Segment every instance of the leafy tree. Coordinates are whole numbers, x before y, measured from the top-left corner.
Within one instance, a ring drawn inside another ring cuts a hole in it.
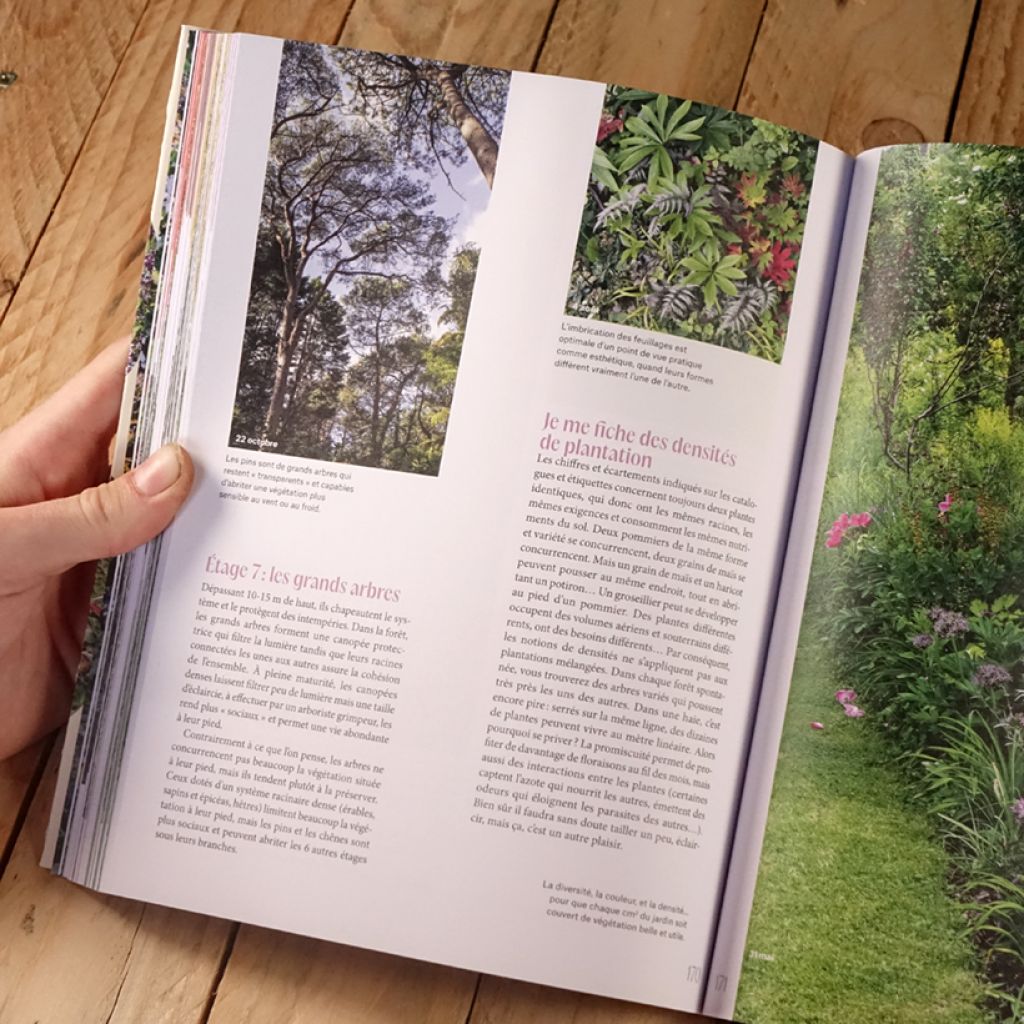
[[[1024,269],[1019,258],[1024,238],[1024,169],[1011,151],[990,147],[919,146],[890,150],[882,161],[861,286],[855,341],[863,347],[872,387],[875,415],[886,459],[910,480],[924,453],[950,428],[971,417],[976,406],[1004,405],[1012,419],[1021,416],[1024,385]]]
[[[303,279],[312,272],[320,277],[324,294],[330,291],[335,281],[373,276],[426,283],[436,278],[436,266],[448,243],[448,223],[428,210],[434,200],[427,184],[404,173],[387,138],[378,129],[344,112],[342,91],[321,47],[290,43],[285,45],[264,193],[260,235],[275,243],[284,290],[276,332],[274,375],[262,433],[264,439],[277,441],[298,345],[309,307],[300,302]]]
[[[340,397],[338,454],[346,462],[403,469],[405,432],[401,430],[401,418],[409,403],[409,393],[422,367],[426,338],[427,320],[414,301],[407,282],[368,279],[356,285],[348,295],[349,323],[358,342],[358,360],[352,368]]]
[[[349,319],[358,359],[350,370],[341,393],[335,422],[336,458],[355,463],[425,473],[437,473],[443,449],[478,256],[477,250],[467,247],[457,252],[451,261],[446,288],[449,303],[440,320],[452,328],[431,341],[428,322],[414,302],[408,285],[400,281],[363,280],[349,295]]]
[[[507,73],[289,43],[283,53],[232,429],[232,443],[301,456],[424,473],[438,472],[477,266],[477,250],[469,245],[450,253],[452,219],[436,213],[438,182],[472,155],[489,181],[493,173],[508,81]]]
[[[435,163],[447,174],[447,165],[460,166],[470,154],[490,188],[493,183],[509,78],[507,72],[455,63],[438,62],[370,52],[336,52],[339,71],[352,88],[357,106],[380,121],[406,154],[420,169]]]

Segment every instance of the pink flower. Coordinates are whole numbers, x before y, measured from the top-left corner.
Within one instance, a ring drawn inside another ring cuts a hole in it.
[[[815,730],[824,730],[824,725],[820,722],[814,721],[810,723],[810,727]]]
[[[850,703],[843,704],[845,716],[853,718],[859,718],[864,716],[865,712],[854,704]]]
[[[951,507],[954,502],[950,493],[947,493],[942,501],[939,502],[937,507],[940,518],[944,517]]]
[[[857,695],[855,691],[851,689],[841,689],[836,691],[835,698],[840,704],[851,704],[856,701]]]
[[[868,526],[873,520],[869,512],[857,513],[852,515],[844,512],[834,521],[830,528],[825,544],[829,548],[835,548],[841,545],[847,531],[852,528]]]
[[[1016,799],[1011,806],[1011,810],[1018,822],[1024,824],[1024,795]]]

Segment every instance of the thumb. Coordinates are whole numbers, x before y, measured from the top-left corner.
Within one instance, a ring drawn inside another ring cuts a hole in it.
[[[5,549],[5,578],[26,583],[41,577],[60,574],[76,564],[126,552],[150,540],[168,526],[183,503],[191,487],[195,473],[188,453],[178,444],[168,444],[156,451],[142,464],[119,478],[66,498],[0,510],[0,549]]]

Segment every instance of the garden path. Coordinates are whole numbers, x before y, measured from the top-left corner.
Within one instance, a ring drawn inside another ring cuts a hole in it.
[[[771,818],[765,838],[756,910],[752,920],[738,1018],[744,1019],[744,1006],[756,1007],[758,1024],[839,1024],[848,1019],[890,1022],[897,1005],[900,1024],[979,1024],[987,1019],[975,1006],[984,993],[970,966],[970,945],[961,932],[959,913],[945,891],[946,860],[923,812],[915,808],[883,742],[867,718],[847,718],[833,696],[839,685],[830,676],[818,645],[806,638],[799,651],[775,781]],[[821,978],[829,979],[834,989],[822,991]]]

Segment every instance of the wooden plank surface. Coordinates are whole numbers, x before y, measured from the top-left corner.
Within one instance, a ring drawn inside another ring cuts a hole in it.
[[[699,1021],[706,1018],[550,988],[487,976],[482,979],[469,1024],[682,1024]]]
[[[0,317],[9,303],[132,36],[147,0],[82,0],[73,4],[60,0],[10,0],[0,6],[0,69],[14,71],[17,80],[0,96],[0,237]]]
[[[58,751],[54,750],[43,782],[0,884],[0,1022],[46,1021],[50,1024],[95,1024],[200,1020],[207,1004],[231,926],[227,923],[98,894],[62,881],[38,867],[56,772]]]
[[[416,55],[428,55],[443,59],[526,71],[532,68],[556,0],[519,0],[507,3],[495,3],[491,0],[433,0],[429,3],[411,4],[406,0],[356,0],[339,41],[342,45]]]
[[[41,769],[40,760],[48,754],[52,739],[39,743],[0,763],[0,878],[12,853],[23,810],[27,811],[25,801],[31,796],[37,776]]]
[[[970,31],[975,0],[903,0],[895,5],[888,0],[840,0],[813,4],[803,0],[769,0],[740,96],[739,110],[781,122],[854,153],[877,145],[943,139]]]
[[[983,0],[969,54],[974,0],[907,0],[897,6],[877,0],[518,0],[422,0],[340,0],[103,0],[123,20],[109,25],[68,0],[17,0],[0,18],[18,10],[24,41],[26,11],[47,10],[53,18],[38,17],[22,45],[25,69],[65,61],[68,71],[18,103],[60,113],[54,141],[0,138],[0,171],[22,177],[18,199],[0,190],[0,279],[15,270],[21,282],[0,324],[0,427],[33,405],[130,323],[177,27],[180,22],[322,40],[341,37],[344,43],[642,85],[741,108],[823,136],[846,148],[943,137],[965,64],[953,134],[981,141],[1023,141],[1024,59],[1018,57],[1024,20],[1014,0]],[[52,784],[52,760],[0,882],[0,1021],[217,1022],[428,1022],[432,1024],[649,1023],[696,1018],[442,968],[248,927],[93,894],[53,878],[36,867]],[[0,844],[13,831],[39,755],[29,753],[0,768]],[[79,32],[80,17],[85,53],[72,54],[66,38]],[[41,171],[21,163],[37,141]],[[7,92],[0,94],[0,126],[8,122]],[[5,202],[20,211],[12,227]]]
[[[327,1020],[380,1024],[464,1024],[472,1004],[478,976],[468,972],[250,927],[243,926],[219,988],[210,1019],[211,1024],[317,1024]]]
[[[1020,57],[1024,43],[1024,6],[1017,0],[984,0],[980,7],[973,41],[959,98],[951,137],[953,141],[983,141],[1002,144],[1024,145],[1024,62]]]
[[[633,0],[632,4],[615,0],[562,0],[558,7],[537,68],[541,72],[637,86],[730,107],[734,106],[764,7],[764,0]]]

